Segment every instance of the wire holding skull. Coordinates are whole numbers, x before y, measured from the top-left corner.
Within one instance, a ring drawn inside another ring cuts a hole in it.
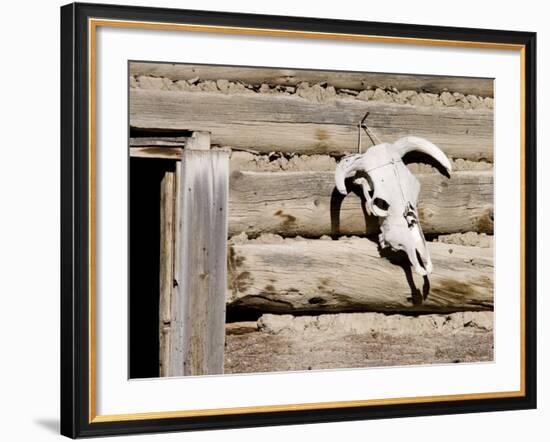
[[[362,152],[362,129],[368,135],[371,141],[372,145],[381,144],[381,140],[375,135],[365,122],[370,113],[371,112],[367,111],[364,116],[361,120],[358,125],[358,153],[361,154]]]

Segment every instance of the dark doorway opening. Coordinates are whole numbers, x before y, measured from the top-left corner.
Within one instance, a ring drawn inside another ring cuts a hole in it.
[[[160,240],[160,188],[162,177],[167,170],[174,170],[174,162],[169,160],[136,158],[130,158],[129,198],[130,203],[129,212],[129,378],[147,378],[159,376],[159,292]]]

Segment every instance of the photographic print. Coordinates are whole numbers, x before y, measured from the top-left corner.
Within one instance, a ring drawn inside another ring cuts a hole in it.
[[[493,239],[494,79],[442,76],[129,61],[129,73],[129,362],[130,378],[213,375],[440,364],[493,362],[494,290]]]
[[[72,4],[61,7],[61,434],[73,437],[234,428],[536,408],[536,34],[528,32],[106,5]]]

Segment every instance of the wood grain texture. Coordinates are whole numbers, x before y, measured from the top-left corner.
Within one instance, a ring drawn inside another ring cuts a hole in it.
[[[157,147],[130,147],[130,157],[142,158],[163,159],[181,160],[183,151],[183,148],[179,147],[172,147],[161,146]]]
[[[160,136],[140,137],[131,137],[129,140],[129,145],[132,149],[132,147],[176,147],[183,148],[186,144],[189,137],[177,136],[167,136],[158,135]]]
[[[131,62],[130,67],[130,75],[138,75],[165,77],[173,80],[189,80],[198,78],[202,80],[215,80],[222,79],[242,82],[253,85],[268,84],[272,85],[295,86],[302,82],[316,83],[325,82],[337,88],[343,88],[357,90],[378,87],[383,89],[388,88],[395,88],[399,90],[414,90],[419,92],[424,91],[437,93],[445,90],[489,97],[493,97],[493,83],[492,79],[438,76],[393,74],[389,73],[368,73],[289,69],[255,68],[224,66],[190,65],[180,64]]]
[[[159,373],[161,377],[169,375],[170,353],[171,317],[172,319],[171,304],[174,287],[173,283],[174,279],[174,251],[175,237],[174,233],[175,227],[175,220],[174,205],[176,189],[175,184],[175,171],[166,171],[161,181],[160,200],[160,259],[159,278],[160,282],[159,309]]]
[[[361,191],[356,187],[350,187],[351,192],[344,198],[334,189],[334,176],[332,172],[245,172],[235,171],[230,175],[229,232],[232,236],[243,231],[253,235],[268,232],[288,236],[300,235],[308,237],[345,234],[372,234],[378,232],[378,222],[376,218],[366,216],[360,199]],[[436,173],[417,175],[421,185],[419,208],[422,228],[426,234],[475,231],[493,233],[493,171],[463,171],[452,173],[450,179]]]
[[[173,270],[172,293],[170,303],[170,331],[167,343],[169,347],[168,364],[163,376],[178,376],[183,374],[184,358],[183,352],[184,346],[184,300],[182,295],[181,274],[182,233],[181,229],[182,221],[182,161],[175,161],[174,189],[174,200],[173,204],[174,220],[173,264]]]
[[[193,132],[192,136],[187,139],[186,144],[186,149],[199,150],[209,150],[211,146],[211,134],[208,132],[201,132],[197,131]]]
[[[227,279],[226,261],[227,247],[227,209],[228,195],[229,153],[221,151],[197,150],[184,150],[182,165],[181,195],[180,272],[178,282],[180,289],[180,308],[183,330],[183,347],[181,351],[183,358],[182,375],[192,375],[221,374],[223,370],[225,307],[225,298]]]
[[[229,251],[229,289],[228,302],[232,305],[267,312],[281,313],[367,311],[388,312],[449,312],[471,310],[491,310],[493,306],[493,249],[429,243],[434,268],[427,285],[417,274],[412,275],[406,259],[399,258],[399,266],[380,256],[377,244],[367,239],[356,239],[287,241],[277,244],[258,244],[252,243],[231,245]]]
[[[245,94],[227,95],[219,93],[130,89],[130,123],[132,127],[146,130],[161,129],[203,131],[211,131],[213,144],[255,149],[266,154],[271,151],[330,154],[338,155],[357,151],[357,125],[366,112],[370,112],[367,123],[373,132],[383,141],[391,142],[404,136],[415,135],[426,138],[437,145],[450,157],[477,160],[493,160],[493,111],[489,109],[466,110],[444,107],[389,104],[377,101],[364,101],[352,99],[336,99],[322,103],[318,103],[296,96],[261,94]],[[365,136],[365,148],[370,144],[369,138]]]

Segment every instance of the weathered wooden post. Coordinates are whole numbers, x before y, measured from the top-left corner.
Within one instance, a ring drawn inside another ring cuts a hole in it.
[[[223,366],[225,331],[225,310],[227,279],[227,215],[229,164],[229,152],[210,149],[210,133],[195,132],[185,145],[181,162],[177,162],[173,185],[168,178],[165,184],[167,190],[172,185],[174,190],[173,239],[173,255],[166,254],[167,261],[172,261],[174,279],[169,301],[162,295],[163,279],[161,274],[161,295],[160,316],[161,338],[161,376],[202,375],[223,373]],[[162,248],[169,248],[170,233],[163,234],[161,229],[161,253],[165,253]],[[169,210],[162,209],[166,217],[171,217]],[[170,263],[166,261],[164,265],[168,274]],[[162,332],[164,319],[169,323]],[[170,197],[170,190],[166,194],[163,200]]]
[[[160,376],[168,376],[170,369],[170,346],[172,330],[171,323],[172,314],[171,301],[172,297],[176,295],[177,287],[174,283],[175,279],[174,265],[176,248],[175,247],[176,214],[175,205],[177,192],[177,184],[181,167],[181,161],[177,161],[174,169],[166,170],[161,182],[160,201],[160,261],[159,278],[160,282],[159,303],[159,367]]]

